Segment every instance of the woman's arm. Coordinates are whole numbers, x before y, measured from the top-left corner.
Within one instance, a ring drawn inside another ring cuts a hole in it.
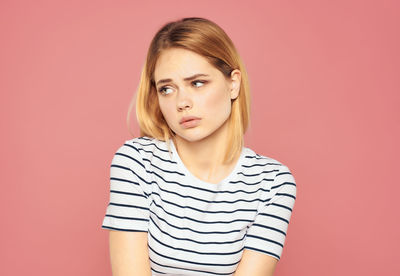
[[[137,275],[144,276],[151,275],[150,263],[148,251],[147,236],[147,232],[114,231],[110,229],[109,235],[110,257],[111,261],[112,273],[113,276],[133,276]]]
[[[275,270],[278,260],[271,256],[252,250],[244,249],[243,254],[235,273],[234,276],[245,276],[249,275],[256,276],[272,276]]]

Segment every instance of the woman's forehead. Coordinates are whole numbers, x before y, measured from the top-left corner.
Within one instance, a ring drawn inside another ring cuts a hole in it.
[[[154,74],[154,79],[156,82],[161,79],[186,78],[192,76],[196,74],[215,74],[216,68],[209,63],[207,59],[200,55],[194,52],[188,50],[176,48],[171,48],[173,49],[164,50],[160,55],[156,63]]]

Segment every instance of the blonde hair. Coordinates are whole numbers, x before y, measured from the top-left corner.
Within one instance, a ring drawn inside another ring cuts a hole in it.
[[[232,101],[231,112],[228,122],[228,139],[224,159],[225,163],[231,162],[241,151],[244,144],[244,135],[250,123],[250,91],[247,73],[239,55],[233,43],[223,29],[213,22],[203,18],[192,17],[190,18],[184,18],[177,21],[167,23],[158,31],[152,40],[148,50],[146,61],[142,69],[140,80],[136,94],[131,103],[128,112],[128,129],[130,125],[131,111],[136,100],[136,115],[140,130],[140,136],[146,136],[156,138],[160,140],[167,141],[175,138],[173,132],[167,124],[161,112],[158,101],[154,78],[154,73],[156,62],[163,50],[171,48],[181,48],[192,51],[202,56],[208,60],[210,64],[219,70],[228,78],[234,69],[238,69],[241,73],[241,81],[239,94],[237,98]]]

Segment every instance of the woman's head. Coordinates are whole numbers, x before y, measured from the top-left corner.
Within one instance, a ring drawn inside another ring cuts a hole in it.
[[[200,18],[186,18],[166,24],[155,35],[150,45],[145,64],[143,68],[136,98],[136,113],[140,129],[140,135],[152,137],[162,140],[174,139],[175,133],[166,120],[160,107],[160,95],[155,78],[155,72],[163,72],[159,65],[159,61],[164,59],[174,54],[181,57],[186,53],[193,56],[207,61],[222,76],[227,80],[232,80],[233,75],[240,76],[238,95],[231,98],[230,114],[227,120],[227,125],[229,134],[227,138],[227,149],[225,159],[228,162],[234,158],[243,145],[243,136],[249,124],[250,110],[250,99],[247,75],[243,64],[231,40],[221,28],[209,20]],[[163,74],[159,73],[157,81],[162,78]],[[164,71],[169,68],[164,66]]]

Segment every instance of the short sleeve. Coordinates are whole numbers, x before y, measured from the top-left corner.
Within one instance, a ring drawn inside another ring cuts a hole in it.
[[[250,226],[246,235],[244,248],[265,253],[279,260],[281,256],[289,223],[296,198],[296,187],[295,180],[290,171],[285,165],[280,165],[273,182],[268,180],[268,191],[265,195],[264,202],[259,209],[254,221]]]
[[[116,152],[112,160],[110,168],[110,197],[105,216],[103,220],[102,227],[104,229],[124,231],[128,231],[147,232],[149,219],[149,203],[147,190],[146,186],[148,186],[146,169],[140,154],[140,149],[135,146],[135,143],[131,140],[126,142]]]

